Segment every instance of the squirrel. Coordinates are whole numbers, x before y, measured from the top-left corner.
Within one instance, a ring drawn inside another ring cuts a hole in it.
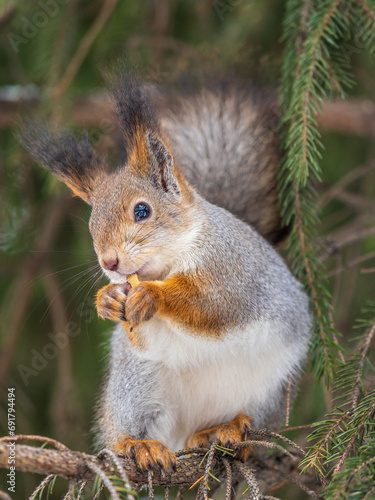
[[[109,370],[98,406],[98,444],[133,458],[141,469],[159,468],[165,470],[176,467],[175,451],[185,447],[206,446],[217,438],[223,446],[236,448],[236,444],[245,438],[251,426],[270,426],[279,419],[289,383],[295,380],[307,355],[312,324],[308,297],[274,247],[266,239],[275,240],[279,221],[275,206],[277,160],[278,156],[276,141],[257,145],[258,138],[267,127],[268,110],[243,88],[236,96],[236,87],[218,94],[207,89],[176,98],[172,106],[162,105],[168,97],[153,96],[133,75],[123,71],[112,76],[108,83],[118,116],[126,151],[126,161],[115,170],[110,170],[108,162],[91,148],[87,134],[77,139],[68,131],[34,121],[24,126],[21,141],[40,163],[92,207],[89,227],[100,266],[111,282],[98,291],[96,299],[98,314],[117,323],[112,335]],[[239,182],[238,190],[222,196],[214,192],[228,189],[227,175]],[[215,197],[242,218],[254,224],[263,235],[252,226],[211,201]],[[237,455],[245,461],[250,452],[248,448],[240,448]],[[141,281],[134,287],[126,279],[135,273]]]

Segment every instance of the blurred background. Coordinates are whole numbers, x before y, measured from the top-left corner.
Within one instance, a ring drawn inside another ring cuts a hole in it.
[[[0,391],[0,434],[7,434],[7,387],[16,387],[16,433],[51,436],[76,450],[93,452],[94,409],[106,365],[108,341],[112,324],[97,318],[93,300],[97,290],[105,284],[98,267],[87,226],[89,208],[80,200],[72,198],[66,187],[38,166],[17,142],[14,132],[19,115],[35,114],[62,121],[76,131],[86,127],[94,147],[106,151],[114,165],[119,161],[114,138],[116,127],[106,96],[100,69],[122,59],[135,64],[145,79],[159,85],[173,85],[186,75],[215,74],[237,75],[260,86],[278,91],[283,48],[281,39],[285,2],[281,0],[248,1],[242,0],[92,0],[39,0],[0,3]],[[319,232],[333,299],[335,324],[342,335],[341,343],[350,347],[356,334],[354,327],[367,300],[375,297],[375,68],[363,46],[359,33],[345,47],[357,81],[347,103],[335,102],[326,106],[319,121],[324,147],[322,162],[323,178],[318,188],[322,217]],[[315,384],[308,363],[302,386],[291,413],[290,425],[310,424],[320,418],[331,404],[331,394],[321,385]],[[41,480],[39,476],[18,473],[16,498],[26,498]],[[280,498],[306,498],[306,494],[293,489],[282,489],[276,492]],[[53,498],[60,498],[67,486],[56,482]],[[302,444],[308,431],[287,434]],[[0,489],[5,489],[5,471],[0,471]]]

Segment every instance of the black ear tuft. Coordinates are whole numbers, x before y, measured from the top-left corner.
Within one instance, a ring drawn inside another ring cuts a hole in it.
[[[160,125],[153,105],[147,94],[147,92],[143,85],[133,73],[129,72],[122,68],[111,70],[111,73],[104,73],[104,77],[110,92],[113,97],[120,122],[122,131],[126,141],[126,148],[129,152],[136,147],[139,136],[149,131],[158,133],[160,129]]]
[[[69,130],[60,128],[50,124],[45,124],[38,120],[31,120],[23,123],[19,129],[18,138],[25,148],[47,169],[64,182],[78,196],[90,204],[90,194],[100,179],[104,177],[108,171],[107,163],[104,158],[96,154],[92,149],[87,133],[82,134],[78,141]]]
[[[153,171],[153,177],[156,178],[158,183],[165,192],[169,192],[176,195],[180,195],[180,190],[176,179],[173,172],[173,165],[174,165],[172,156],[168,149],[160,139],[153,133],[147,133],[146,138],[147,144],[151,154],[151,164]]]

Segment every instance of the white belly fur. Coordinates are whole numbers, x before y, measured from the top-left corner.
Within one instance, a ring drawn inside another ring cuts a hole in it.
[[[154,318],[141,326],[140,330],[146,341],[147,348],[139,352],[141,357],[160,363],[160,376],[162,405],[166,412],[165,417],[155,423],[155,428],[149,430],[154,438],[165,442],[172,450],[184,448],[187,438],[199,430],[230,421],[240,411],[253,416],[255,425],[261,425],[262,415],[281,391],[281,387],[296,370],[306,353],[307,343],[293,341],[288,342],[282,331],[288,327],[277,322],[255,321],[245,329],[231,332],[222,339],[208,339],[187,334],[184,330],[159,319]]]

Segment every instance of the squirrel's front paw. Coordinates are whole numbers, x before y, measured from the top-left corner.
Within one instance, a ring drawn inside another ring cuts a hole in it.
[[[141,283],[135,288],[130,290],[127,299],[125,309],[125,315],[131,327],[136,327],[139,323],[151,319],[158,309],[158,294],[155,285],[145,282]]]
[[[96,306],[99,317],[106,319],[110,319],[117,322],[126,320],[125,311],[125,303],[127,299],[126,292],[126,284],[109,284],[99,290],[96,295]]]

